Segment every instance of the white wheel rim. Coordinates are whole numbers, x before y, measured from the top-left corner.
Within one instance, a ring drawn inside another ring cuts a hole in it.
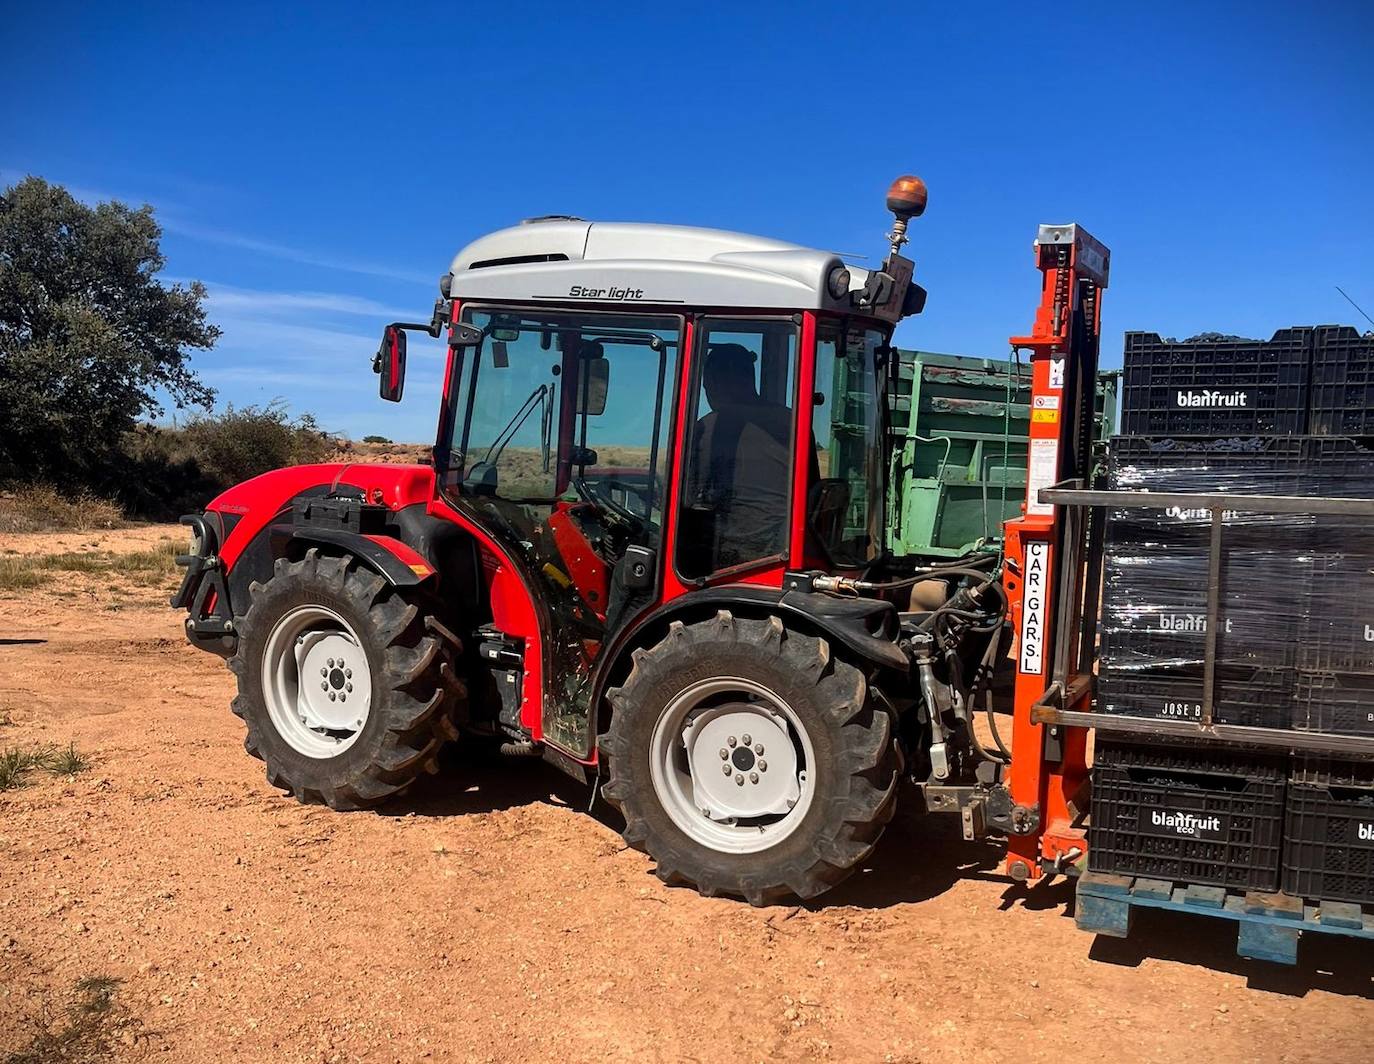
[[[293,608],[278,621],[267,639],[262,662],[263,694],[269,717],[277,733],[296,752],[320,760],[338,756],[354,744],[366,725],[370,713],[372,693],[370,666],[363,645],[350,625],[336,611],[314,604]]]
[[[809,771],[816,762],[810,738],[795,712],[773,692],[754,681],[736,677],[719,677],[690,686],[671,701],[657,722],[650,743],[650,777],[660,803],[676,825],[697,843],[724,853],[755,853],[775,846],[795,831],[811,805],[815,785]]]

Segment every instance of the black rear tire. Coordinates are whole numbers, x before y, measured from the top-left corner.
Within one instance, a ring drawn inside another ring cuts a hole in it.
[[[706,895],[729,894],[761,906],[789,897],[812,898],[843,881],[870,853],[894,811],[901,764],[891,707],[857,667],[832,657],[826,640],[787,629],[777,617],[761,620],[739,619],[722,610],[714,619],[692,624],[673,623],[667,636],[655,646],[634,652],[632,671],[622,686],[609,692],[613,718],[600,746],[610,765],[603,794],[619,807],[626,820],[625,839],[655,858],[657,875],[671,885],[691,885]],[[772,847],[743,854],[714,849],[686,833],[668,812],[651,776],[651,745],[656,724],[683,690],[712,676],[744,676],[776,693],[805,728],[816,756],[808,780],[816,790],[800,823]]]
[[[439,746],[456,735],[452,720],[463,691],[452,666],[453,648],[445,637],[428,632],[421,606],[350,556],[323,556],[313,549],[300,561],[277,560],[273,576],[265,583],[252,583],[248,613],[237,619],[238,644],[229,666],[239,682],[232,709],[247,724],[246,751],[265,762],[268,781],[306,803],[323,803],[338,811],[373,807],[409,786],[421,773],[437,771]],[[268,710],[264,690],[264,662],[267,640],[277,623],[292,610],[306,605],[326,607],[348,622],[364,648],[373,679],[370,712],[355,741],[336,757],[312,757],[300,752],[281,735]]]

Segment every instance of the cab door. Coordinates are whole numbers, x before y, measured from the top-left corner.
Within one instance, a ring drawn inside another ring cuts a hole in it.
[[[702,317],[694,323],[691,371],[685,392],[679,463],[679,491],[672,562],[673,574],[682,590],[718,582],[741,581],[779,584],[792,553],[793,513],[799,485],[796,434],[801,326],[795,317],[720,317]]]

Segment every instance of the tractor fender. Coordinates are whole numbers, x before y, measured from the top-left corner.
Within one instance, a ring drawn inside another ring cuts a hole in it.
[[[406,543],[392,536],[377,534],[362,534],[345,530],[279,524],[271,526],[271,534],[276,556],[284,556],[313,546],[325,548],[330,553],[349,553],[375,571],[395,587],[415,587],[436,577],[436,571],[426,558]],[[297,548],[292,552],[288,545]]]
[[[884,600],[846,598],[750,585],[726,585],[689,592],[644,613],[618,633],[598,659],[593,680],[593,706],[601,705],[607,689],[628,672],[630,655],[637,648],[659,640],[674,620],[694,621],[712,616],[721,609],[745,616],[776,615],[800,628],[809,629],[843,647],[856,662],[886,670],[909,671],[909,659],[896,643],[899,627],[896,606]]]

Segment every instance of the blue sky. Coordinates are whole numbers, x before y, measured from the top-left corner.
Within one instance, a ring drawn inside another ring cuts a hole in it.
[[[1038,222],[1080,221],[1113,250],[1113,279],[1105,301],[1106,362],[1119,363],[1122,331],[1141,328],[1181,336],[1212,329],[1263,337],[1290,323],[1364,322],[1333,288],[1338,284],[1374,313],[1374,4],[1112,5],[776,4],[570,5],[563,4],[225,5],[201,12],[185,6],[5,2],[0,41],[0,180],[36,173],[86,196],[153,203],[164,226],[168,277],[204,279],[224,340],[195,364],[226,402],[284,400],[339,431],[431,439],[439,363],[417,349],[405,404],[381,404],[367,363],[385,320],[427,317],[449,257],[473,236],[544,212],[728,227],[880,258],[885,187],[898,172],[920,172],[932,190],[927,215],[913,225],[912,253],[931,296],[927,313],[901,327],[902,345],[995,356],[1029,324],[1039,291],[1029,246]]]

